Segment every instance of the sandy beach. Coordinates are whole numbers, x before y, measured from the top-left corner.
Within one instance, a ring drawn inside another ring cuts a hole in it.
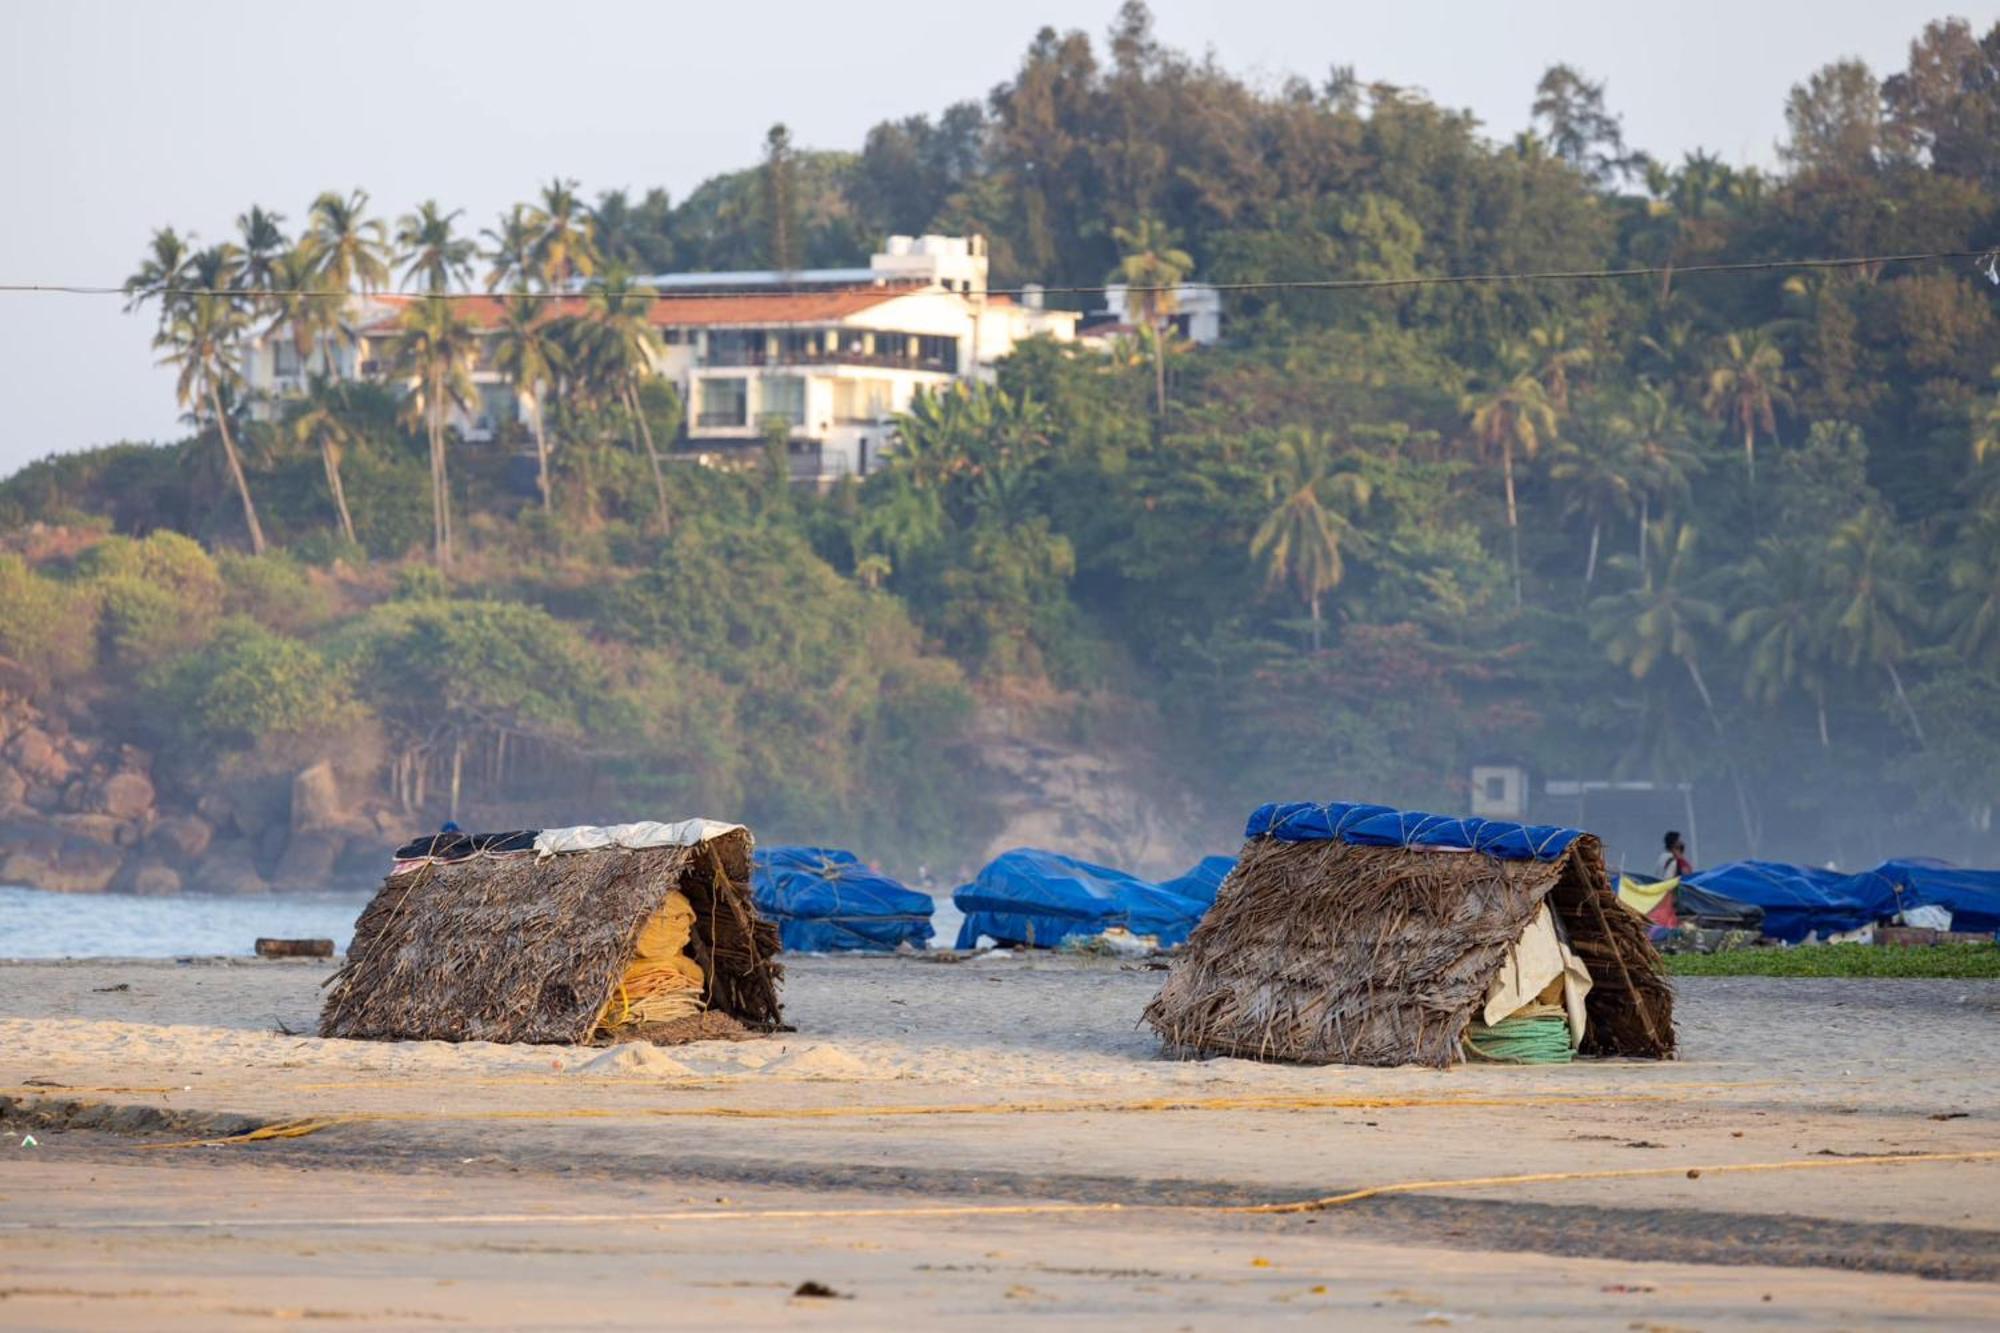
[[[0,964],[0,1093],[9,1099],[0,1198],[0,1326],[252,1328],[285,1317],[338,1317],[391,1326],[757,1326],[802,1320],[863,1327],[898,1319],[980,1325],[1011,1315],[1202,1328],[1333,1316],[1361,1326],[1560,1324],[1597,1327],[1989,1325],[2000,1315],[2000,1161],[1991,1155],[2000,1082],[1988,1058],[2000,983],[1688,979],[1678,985],[1684,1059],[1528,1068],[1322,1069],[1165,1058],[1137,1017],[1164,974],[1140,962],[991,954],[966,960],[789,958],[790,1034],[670,1049],[327,1042],[310,1037],[329,963],[227,961]],[[1311,1212],[1243,1211],[1387,1186],[1398,1189]],[[262,1125],[303,1121],[303,1136],[193,1146]],[[793,1295],[807,1281],[838,1296]]]

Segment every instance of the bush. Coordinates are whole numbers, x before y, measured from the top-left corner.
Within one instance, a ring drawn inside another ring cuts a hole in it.
[[[88,593],[69,584],[41,576],[16,554],[0,553],[0,654],[13,658],[45,685],[90,668],[95,660],[96,603]]]
[[[361,722],[366,712],[356,701],[344,672],[307,644],[270,631],[241,616],[226,619],[208,644],[151,673],[145,684],[152,712],[170,739],[192,751],[210,754],[248,750],[277,736],[330,736]]]
[[[298,561],[280,551],[254,556],[225,552],[217,560],[225,585],[223,604],[225,611],[246,616],[266,627],[293,634],[325,622],[332,613],[332,599],[324,586],[311,580]]]

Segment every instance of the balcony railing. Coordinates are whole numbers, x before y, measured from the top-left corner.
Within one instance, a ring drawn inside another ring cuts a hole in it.
[[[849,350],[781,350],[774,353],[759,349],[712,348],[700,363],[705,367],[717,368],[836,365],[949,373],[956,373],[957,356],[929,356]]]

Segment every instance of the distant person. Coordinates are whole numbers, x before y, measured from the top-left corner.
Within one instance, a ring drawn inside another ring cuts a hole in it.
[[[1663,837],[1663,851],[1659,860],[1659,879],[1679,878],[1694,872],[1694,866],[1687,853],[1685,842],[1679,832],[1670,830]]]

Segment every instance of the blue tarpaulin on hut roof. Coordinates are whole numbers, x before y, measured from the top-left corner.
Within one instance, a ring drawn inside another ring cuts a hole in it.
[[[1763,931],[1767,936],[1795,944],[1816,931],[1821,939],[1872,923],[1881,913],[1879,895],[1864,896],[1855,890],[1857,878],[1839,872],[1774,862],[1745,860],[1727,863],[1685,876],[1683,882],[1763,909]]]
[[[1554,861],[1560,858],[1582,831],[1555,826],[1531,826],[1503,821],[1438,815],[1367,804],[1291,802],[1265,804],[1252,813],[1245,831],[1248,838],[1267,836],[1283,842],[1340,841],[1356,845],[1479,852],[1497,859]]]
[[[966,915],[957,940],[958,948],[973,948],[983,934],[1003,944],[1054,947],[1070,936],[1094,936],[1115,925],[1138,935],[1153,935],[1164,948],[1183,942],[1213,900],[1213,889],[1187,893],[1120,871],[1043,849],[1017,848],[994,858],[974,879],[954,892],[954,902]]]
[[[752,878],[753,899],[760,914],[778,924],[783,948],[790,951],[893,950],[905,942],[914,948],[925,948],[931,933],[932,898],[866,866],[850,851],[820,847],[778,846],[756,849]]]
[[[1967,869],[1929,858],[1906,858],[1887,861],[1846,881],[1848,891],[1885,918],[1917,907],[1936,906],[1951,911],[1953,931],[1980,933],[2000,932],[2000,870]]]

